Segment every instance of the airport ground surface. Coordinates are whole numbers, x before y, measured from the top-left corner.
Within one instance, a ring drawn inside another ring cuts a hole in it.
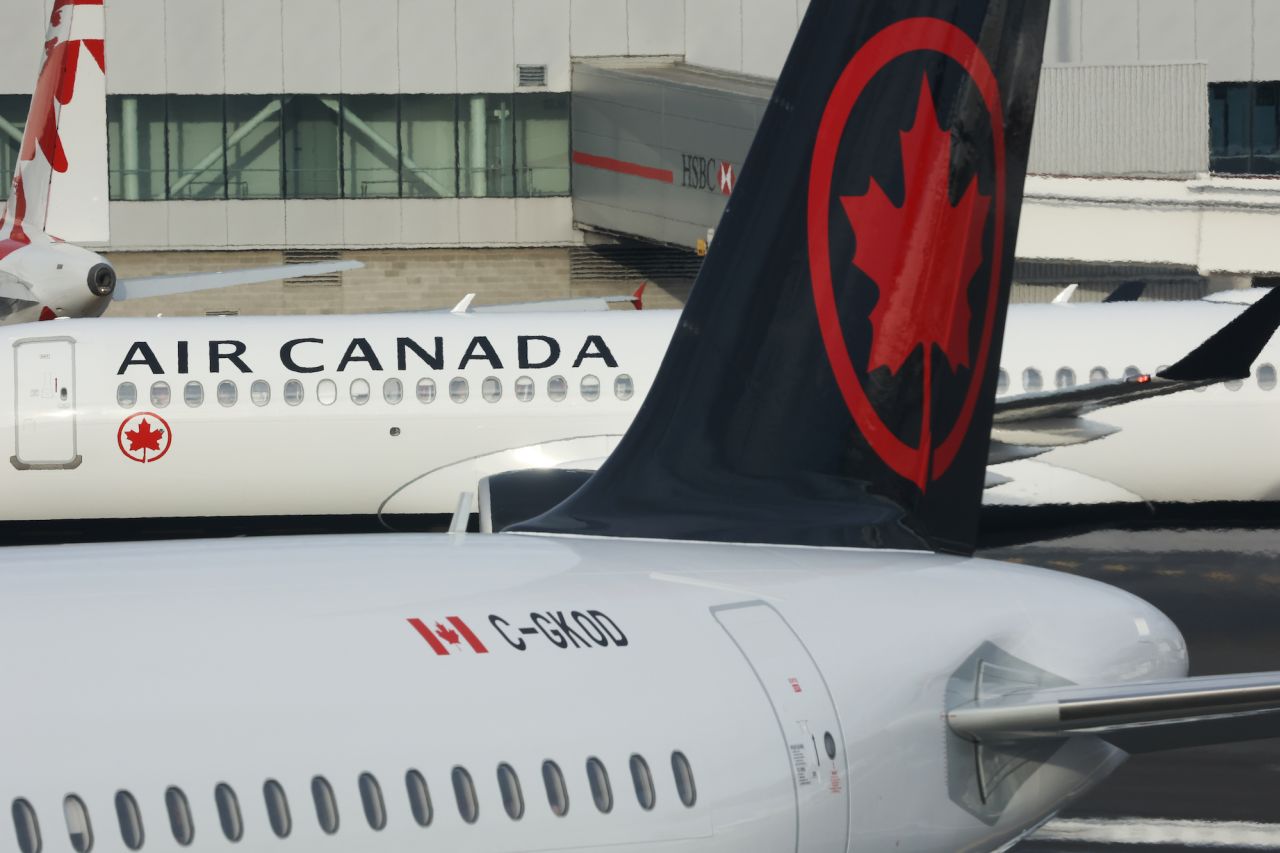
[[[982,556],[1043,566],[1114,584],[1155,604],[1175,621],[1188,641],[1193,675],[1280,669],[1280,515],[1274,527],[1198,530],[1105,530],[1057,539],[987,548]],[[1034,839],[1015,848],[1020,853],[1073,853],[1105,849],[1141,853],[1205,850],[1280,850],[1280,740],[1215,747],[1206,747],[1135,757]]]

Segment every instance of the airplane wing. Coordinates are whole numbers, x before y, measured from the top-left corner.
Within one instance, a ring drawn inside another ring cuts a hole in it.
[[[962,737],[985,744],[1007,744],[1036,739],[1094,735],[1132,753],[1280,736],[1280,672],[1199,677],[1099,687],[1068,686],[1012,693],[955,707],[946,714],[950,728]]]
[[[207,273],[176,274],[118,281],[113,294],[114,300],[126,300],[185,293],[294,278],[334,273],[364,267],[362,262],[352,260],[286,265]]]
[[[1274,289],[1253,304],[1181,360],[1156,375],[1143,375],[1064,388],[1000,397],[996,402],[988,464],[997,464],[1036,456],[1054,448],[1084,443],[1115,433],[1117,428],[1087,420],[1085,416],[1103,408],[1147,398],[1184,391],[1232,379],[1246,379],[1256,358],[1280,324],[1280,289]]]

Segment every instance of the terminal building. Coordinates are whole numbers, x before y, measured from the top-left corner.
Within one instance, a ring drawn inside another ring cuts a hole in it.
[[[360,258],[367,267],[325,279],[293,281],[116,305],[112,313],[329,313],[443,307],[476,290],[487,303],[623,292],[649,280],[648,304],[676,305],[686,293],[732,189],[806,3],[800,0],[106,0],[110,241],[104,246],[124,277],[340,257]],[[1053,0],[1019,247],[1017,299],[1048,299],[1067,283],[1080,282],[1077,298],[1099,298],[1123,280],[1141,279],[1156,297],[1195,297],[1211,289],[1270,282],[1280,268],[1280,52],[1280,3],[1275,0]],[[0,43],[0,171],[11,173],[42,41],[48,2],[16,7]]]

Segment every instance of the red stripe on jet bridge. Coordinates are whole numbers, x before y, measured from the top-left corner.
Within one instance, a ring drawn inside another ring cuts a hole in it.
[[[446,620],[454,626],[476,653],[488,653],[488,649],[484,645],[465,623],[459,618],[455,616],[450,616]]]
[[[574,150],[572,157],[575,164],[658,181],[670,184],[674,183],[674,176],[672,171],[638,164],[613,158],[589,154]]]
[[[449,653],[445,647],[435,635],[432,629],[428,626],[419,618],[409,618],[407,621],[426,641],[437,655],[448,655]]]

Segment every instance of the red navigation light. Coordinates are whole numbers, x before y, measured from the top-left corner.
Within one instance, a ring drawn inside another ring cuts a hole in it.
[[[1135,381],[1141,384],[1149,383],[1152,379],[1151,375],[1147,374],[1139,374],[1135,379]]]

